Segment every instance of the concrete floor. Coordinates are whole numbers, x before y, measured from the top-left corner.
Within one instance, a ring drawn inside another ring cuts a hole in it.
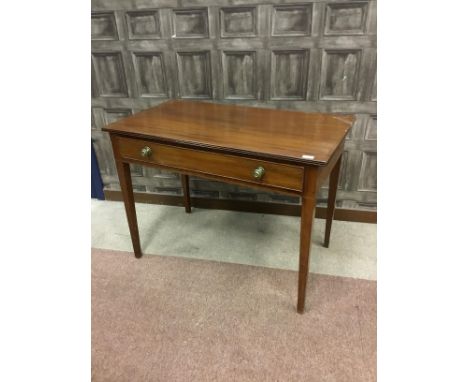
[[[178,207],[144,204],[137,204],[136,207],[142,248],[144,255],[154,255],[185,257],[292,270],[298,270],[299,236],[300,219],[295,217],[192,208],[192,214],[186,214],[183,207]],[[310,271],[316,273],[372,280],[376,280],[376,236],[377,226],[373,224],[333,221],[330,248],[326,249],[322,245],[324,234],[325,220],[315,218],[310,265]],[[92,247],[97,248],[127,251],[132,251],[132,247],[124,207],[122,202],[92,200]]]

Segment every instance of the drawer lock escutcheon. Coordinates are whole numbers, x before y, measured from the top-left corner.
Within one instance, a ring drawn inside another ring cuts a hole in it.
[[[146,146],[141,149],[141,156],[148,158],[152,155],[152,149],[150,147]]]
[[[261,180],[265,174],[265,168],[261,166],[258,166],[253,172],[253,177],[257,180]]]

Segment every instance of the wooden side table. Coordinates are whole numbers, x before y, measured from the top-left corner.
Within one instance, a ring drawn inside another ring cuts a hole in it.
[[[188,175],[193,175],[302,197],[298,289],[297,312],[304,313],[312,230],[316,201],[316,194],[321,184],[329,177],[329,192],[324,246],[329,246],[331,228],[333,219],[340,167],[345,137],[354,120],[352,115],[338,115],[255,108],[213,103],[173,100],[106,126],[103,130],[110,134],[135,255],[137,258],[142,257],[129,164],[134,163],[167,169],[181,173],[186,213],[191,211]]]

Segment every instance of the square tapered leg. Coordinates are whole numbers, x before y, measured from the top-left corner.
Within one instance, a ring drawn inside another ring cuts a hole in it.
[[[191,213],[191,200],[190,195],[189,180],[189,176],[187,175],[181,174],[181,180],[183,192],[184,200],[185,211],[188,213]]]
[[[327,209],[326,224],[324,244],[324,247],[328,248],[330,240],[331,228],[335,210],[336,198],[340,171],[341,161],[342,156],[340,156],[333,169],[330,175],[329,185],[328,204]]]
[[[298,280],[298,290],[297,313],[304,313],[307,283],[309,272],[309,258],[312,240],[311,239],[316,201],[316,172],[312,169],[306,169],[304,176],[304,187],[302,199],[301,216],[300,241],[299,271]]]

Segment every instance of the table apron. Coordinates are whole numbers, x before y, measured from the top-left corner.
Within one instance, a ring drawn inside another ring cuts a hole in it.
[[[237,156],[184,148],[160,144],[145,140],[120,137],[112,137],[116,160],[169,170],[191,175],[199,176],[255,188],[274,191],[287,194],[302,195],[304,167],[289,165]],[[253,172],[257,167],[264,167],[265,174],[260,180],[254,179]],[[141,150],[145,147],[151,148],[151,154],[147,157],[142,157]]]

